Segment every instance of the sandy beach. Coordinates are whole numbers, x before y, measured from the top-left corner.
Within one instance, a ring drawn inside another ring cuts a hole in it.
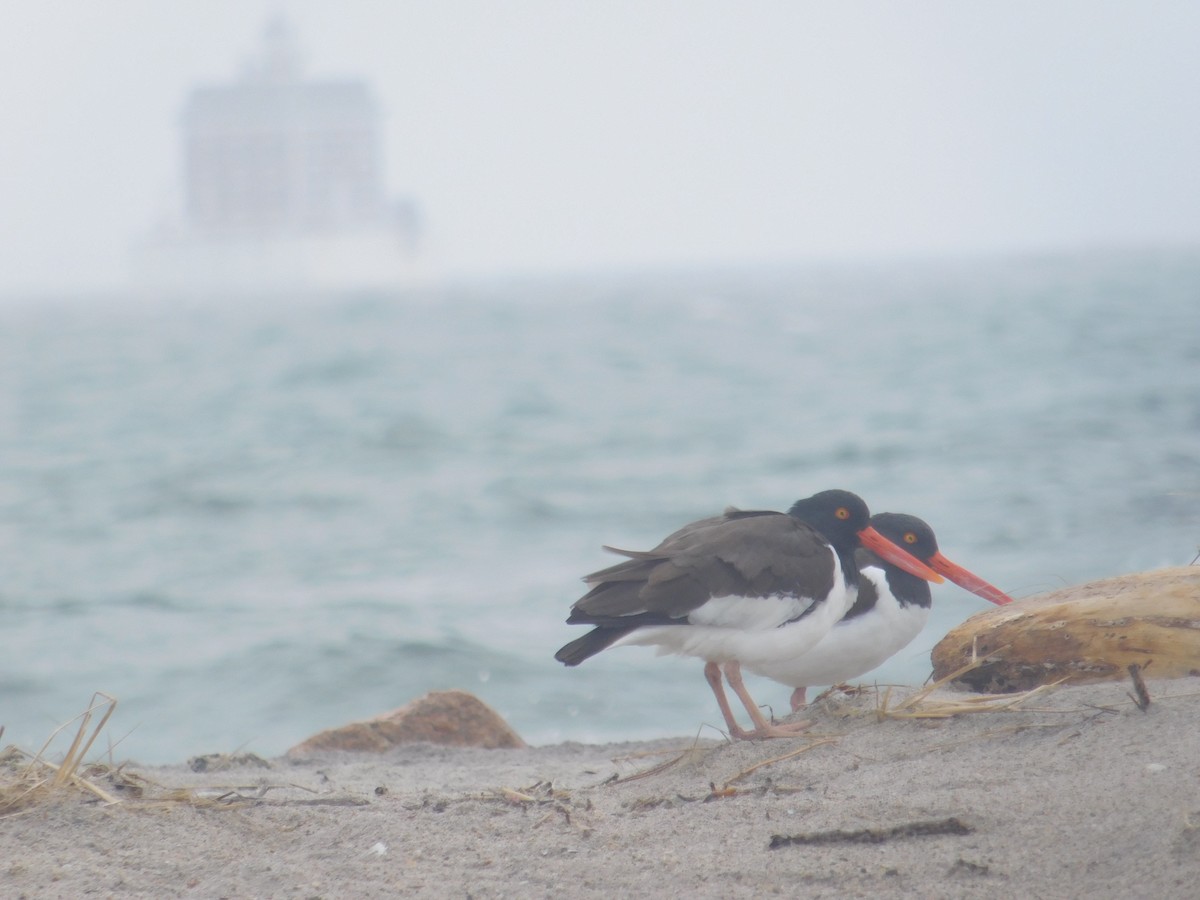
[[[7,897],[549,897],[654,896],[741,897],[1193,897],[1200,875],[1200,678],[1147,682],[1152,703],[1144,711],[1134,704],[1130,682],[1047,689],[1013,709],[963,714],[944,719],[879,717],[879,690],[830,697],[810,710],[814,729],[798,739],[731,745],[709,727],[677,740],[597,746],[566,744],[517,750],[453,749],[421,743],[376,756],[342,754],[306,760],[221,759],[163,767],[92,768],[87,777],[123,801],[113,806],[76,787],[65,787],[0,819],[0,895]],[[940,690],[916,708],[927,712],[970,695]],[[891,691],[886,706],[895,713],[907,689]],[[3,773],[10,782],[18,764],[10,758]]]

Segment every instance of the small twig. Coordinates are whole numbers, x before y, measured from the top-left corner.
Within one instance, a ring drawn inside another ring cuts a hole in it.
[[[676,752],[676,756],[648,769],[625,777],[615,774],[602,782],[603,786],[625,783],[653,776],[668,770],[687,758],[699,749],[699,733],[697,733],[692,745],[681,751],[669,749],[647,751],[631,756],[621,757],[614,761],[628,760],[633,758],[657,755]]]
[[[807,845],[837,843],[882,843],[894,838],[948,835],[966,835],[973,832],[973,828],[955,816],[941,820],[911,822],[883,829],[838,830],[790,835],[772,835],[769,845],[769,850],[791,845]]]
[[[736,782],[763,767],[787,760],[820,746],[837,742],[838,738],[828,737],[816,740],[800,748],[783,755],[762,761],[736,774],[725,781],[723,790],[728,790]]]
[[[670,754],[679,752],[678,747],[666,747],[660,748],[643,750],[621,756],[612,757],[611,761],[615,763],[622,763],[659,756],[665,756]],[[699,737],[698,733],[691,746],[686,749],[691,750],[696,748]]]
[[[738,788],[733,787],[728,783],[719,789],[713,782],[710,782],[710,794],[705,798],[705,802],[717,799],[722,799],[736,796],[739,792]]]
[[[1089,709],[1096,710],[1098,715],[1104,713],[1116,713],[1120,711],[1118,707],[1095,704],[1088,702],[1083,702],[1082,707]],[[1066,712],[1075,711],[1070,709],[1061,710]]]
[[[1128,670],[1133,682],[1134,689],[1136,696],[1133,693],[1128,695],[1142,712],[1146,712],[1151,703],[1150,697],[1144,681],[1141,674],[1141,668],[1137,663],[1128,665]]]
[[[670,769],[687,757],[691,750],[684,750],[673,758],[650,768],[625,777],[616,774],[602,783],[606,786],[616,784],[622,784],[657,775]]]
[[[537,802],[537,798],[516,790],[508,788],[501,788],[499,792],[502,798],[508,802],[518,805]]]

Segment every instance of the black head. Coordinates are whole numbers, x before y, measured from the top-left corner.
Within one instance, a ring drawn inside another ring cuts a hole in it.
[[[923,520],[907,514],[881,513],[872,517],[871,525],[886,541],[906,551],[934,572],[982,598],[999,605],[1011,603],[1012,598],[970,571],[958,565],[941,554],[933,531]],[[884,565],[894,594],[903,600],[896,588],[905,579],[912,583],[911,595],[928,597],[928,585],[920,584],[901,568],[896,566],[897,560],[891,560],[888,566],[886,545],[857,553],[859,566]]]
[[[870,514],[866,503],[854,493],[837,489],[823,491],[796,502],[789,511],[790,515],[814,528],[824,536],[833,547],[841,551],[851,550],[859,545],[859,532],[870,524]]]
[[[871,517],[871,526],[885,538],[927,564],[939,554],[936,539],[930,526],[919,518],[907,514],[879,513]],[[880,558],[878,554],[865,547],[856,552],[856,562],[860,569],[869,566],[883,567],[891,594],[901,606],[930,607],[932,598],[929,583]],[[867,589],[860,588],[859,598],[843,620],[848,620],[868,611],[877,604],[876,586],[867,582]]]
[[[912,515],[884,512],[872,516],[869,523],[886,538],[923,562],[929,562],[938,552],[938,545],[932,529],[926,522]]]

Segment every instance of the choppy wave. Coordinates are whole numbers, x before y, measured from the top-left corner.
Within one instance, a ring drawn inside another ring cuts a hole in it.
[[[553,663],[552,652],[573,633],[562,621],[584,573],[607,563],[598,545],[647,546],[682,523],[730,505],[783,508],[799,496],[833,485],[860,491],[876,510],[912,511],[933,522],[946,553],[1014,594],[1192,559],[1200,531],[1200,255],[1160,253],[815,270],[703,273],[455,288],[441,295],[182,308],[109,306],[0,310],[0,718],[9,739],[34,746],[100,688],[122,699],[114,724],[128,756],[161,761],[243,745],[274,754],[322,727],[385,710],[431,688],[467,687],[498,708],[531,740],[608,739],[687,733],[717,718],[696,661],[656,659],[650,650],[618,649],[572,671]],[[949,585],[935,591],[935,615],[924,636],[877,673],[884,680],[921,680],[936,636],[983,603]],[[757,685],[762,700],[786,706],[787,689]]]

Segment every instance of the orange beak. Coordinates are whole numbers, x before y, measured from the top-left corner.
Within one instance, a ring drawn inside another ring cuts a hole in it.
[[[886,538],[870,525],[858,532],[862,545],[876,553],[880,557],[915,576],[934,583],[943,583],[944,578],[931,568]]]
[[[991,602],[1000,605],[1011,603],[1014,599],[969,571],[957,565],[938,552],[929,559],[929,565],[936,571],[954,583]]]

